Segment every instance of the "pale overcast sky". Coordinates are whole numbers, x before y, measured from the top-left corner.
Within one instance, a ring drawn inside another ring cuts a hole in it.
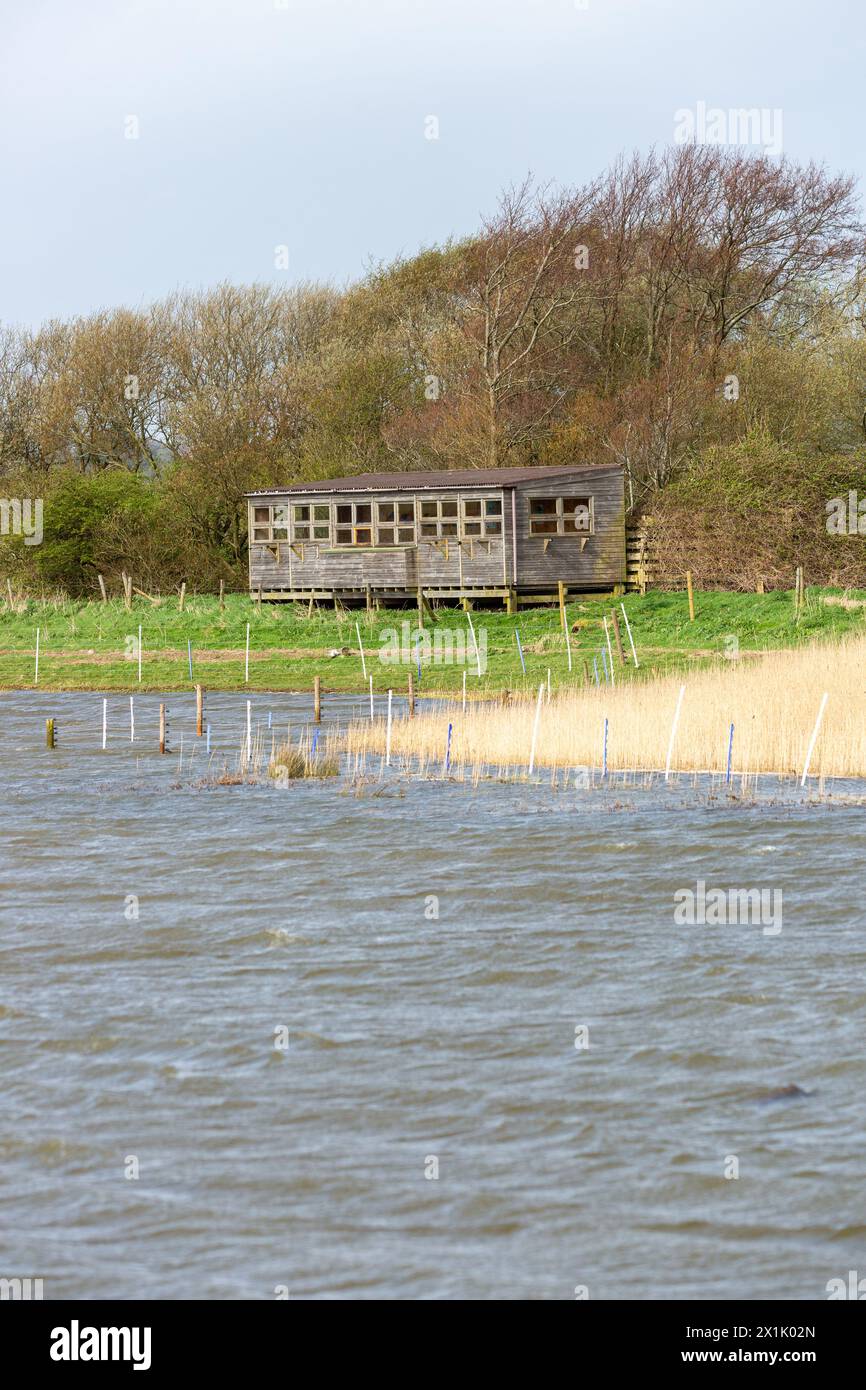
[[[501,187],[533,170],[540,178],[575,184],[599,172],[619,152],[672,142],[677,109],[706,107],[781,109],[785,154],[863,175],[863,60],[866,11],[853,0],[724,0],[272,0],[0,0],[0,92],[3,210],[0,233],[3,274],[0,320],[33,324],[119,304],[144,305],[175,288],[218,282],[327,280],[340,284],[361,274],[366,264],[473,230]],[[275,246],[288,246],[288,270],[275,268]],[[138,139],[127,138],[129,116],[138,120]],[[439,139],[428,139],[431,115],[439,121]]]

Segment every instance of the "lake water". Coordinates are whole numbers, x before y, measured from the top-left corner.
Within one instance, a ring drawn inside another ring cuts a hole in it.
[[[0,916],[0,1277],[43,1277],[45,1297],[272,1299],[279,1288],[298,1298],[569,1298],[583,1285],[591,1298],[824,1299],[827,1280],[866,1268],[863,1190],[866,992],[861,818],[851,784],[819,804],[763,778],[753,803],[711,800],[702,786],[582,788],[416,781],[397,773],[356,790],[345,780],[257,786],[202,786],[207,761],[194,744],[192,699],[169,695],[172,757],[157,755],[157,697],[136,697],[137,743],[129,744],[128,700],[109,698],[108,748],[102,751],[100,695],[0,694],[4,792]],[[678,925],[674,893],[710,888],[764,889],[783,895],[779,922]],[[209,698],[215,747],[235,759],[246,713],[242,695]],[[311,697],[257,695],[253,719],[301,730]],[[364,708],[362,700],[330,698],[329,718]],[[59,748],[45,749],[45,716],[58,718]],[[809,1095],[764,1102],[772,1090],[794,1084]]]

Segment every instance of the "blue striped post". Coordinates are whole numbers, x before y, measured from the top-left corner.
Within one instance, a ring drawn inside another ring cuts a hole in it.
[[[595,683],[597,686],[600,685],[600,681],[598,669],[596,656],[593,656],[593,667]]]
[[[606,778],[608,774],[607,752],[608,748],[608,730],[609,726],[607,717],[604,721],[603,754],[603,777]]]
[[[609,684],[610,682],[610,676],[608,668],[608,663],[607,654],[604,646],[601,651],[602,660],[605,678],[605,682]]]
[[[726,784],[730,784],[731,778],[732,754],[732,750],[735,726],[733,722],[730,725],[729,741],[727,758],[726,779]]]
[[[449,723],[448,728],[446,748],[445,767],[445,771],[447,774],[450,770],[450,757],[452,734],[453,725]]]
[[[209,723],[206,726],[206,750],[207,754],[210,754],[211,748],[211,727]]]
[[[520,639],[519,631],[515,630],[515,635],[519,654],[524,677],[526,674],[526,669],[522,645]]]

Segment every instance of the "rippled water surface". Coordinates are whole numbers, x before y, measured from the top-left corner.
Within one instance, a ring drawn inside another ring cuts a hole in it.
[[[581,789],[414,781],[397,773],[357,790],[346,780],[278,786],[202,786],[208,760],[194,745],[190,697],[169,696],[172,757],[156,753],[157,699],[136,698],[136,744],[129,744],[128,701],[110,697],[108,747],[102,751],[100,696],[0,694],[4,797],[0,894],[0,1276],[43,1277],[46,1297],[271,1298],[279,1285],[298,1298],[569,1298],[584,1284],[593,1298],[824,1298],[827,1280],[866,1267],[864,1144],[866,988],[860,809],[844,786],[822,804],[764,784],[754,804],[714,799],[701,787]],[[673,893],[696,885],[782,890],[784,927],[675,925]],[[242,696],[209,700],[215,747],[233,761],[246,714]],[[256,696],[255,722],[302,730],[310,697]],[[792,1083],[809,1095],[761,1103],[772,1090]],[[45,716],[58,717],[59,748],[44,748]],[[331,700],[331,718],[352,713],[353,700]],[[587,1027],[589,1048],[575,1047],[575,1029]]]

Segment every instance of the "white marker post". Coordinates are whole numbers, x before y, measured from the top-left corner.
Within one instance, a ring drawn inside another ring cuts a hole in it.
[[[566,644],[567,648],[568,668],[570,674],[572,671],[572,654],[570,640],[570,635],[568,623],[566,622],[565,630]]]
[[[131,694],[129,698],[130,712],[130,742],[134,742],[135,732],[134,707],[134,698]]]
[[[810,763],[828,699],[828,692],[824,692],[815,724],[808,747],[800,785],[804,787],[807,777]]]
[[[628,617],[623,603],[621,603],[621,608],[632,650],[635,667],[639,668],[639,662],[636,654],[636,650]]]
[[[462,675],[462,709],[465,714],[466,708],[467,693],[466,690],[466,671],[464,668]]]
[[[250,632],[250,624],[247,622],[246,629],[246,643],[245,666],[245,683],[248,684],[249,676],[249,654]]]
[[[102,749],[105,750],[107,745],[107,698],[103,698],[102,741]]]
[[[529,775],[532,775],[534,768],[536,750],[542,701],[544,693],[544,683],[539,686],[532,738],[529,767]]]
[[[386,766],[390,766],[391,754],[392,711],[392,690],[388,689],[388,694],[387,719],[386,744]]]
[[[367,679],[367,672],[364,649],[358,622],[356,620],[356,631],[358,639],[361,658],[363,675],[365,680]]]
[[[246,701],[247,709],[247,733],[246,737],[247,751],[247,764],[251,763],[251,700]]]
[[[615,680],[614,667],[610,634],[606,616],[603,617],[604,628],[607,644],[608,653],[610,665],[610,677],[612,687],[615,687]]]
[[[38,684],[39,659],[40,641],[40,630],[38,627],[36,630],[35,657],[35,665],[34,684]]]
[[[683,684],[680,688],[675,712],[672,725],[667,754],[665,773],[665,782],[669,779],[673,749],[685,690],[685,686]]]
[[[481,669],[480,654],[474,628],[469,610],[466,614],[472,637],[476,658],[478,679],[482,674]]]
[[[369,676],[369,683],[370,711],[371,724],[374,720],[374,703],[373,680],[372,676]]]
[[[142,677],[142,626],[140,623],[138,630],[138,682],[141,683]]]

